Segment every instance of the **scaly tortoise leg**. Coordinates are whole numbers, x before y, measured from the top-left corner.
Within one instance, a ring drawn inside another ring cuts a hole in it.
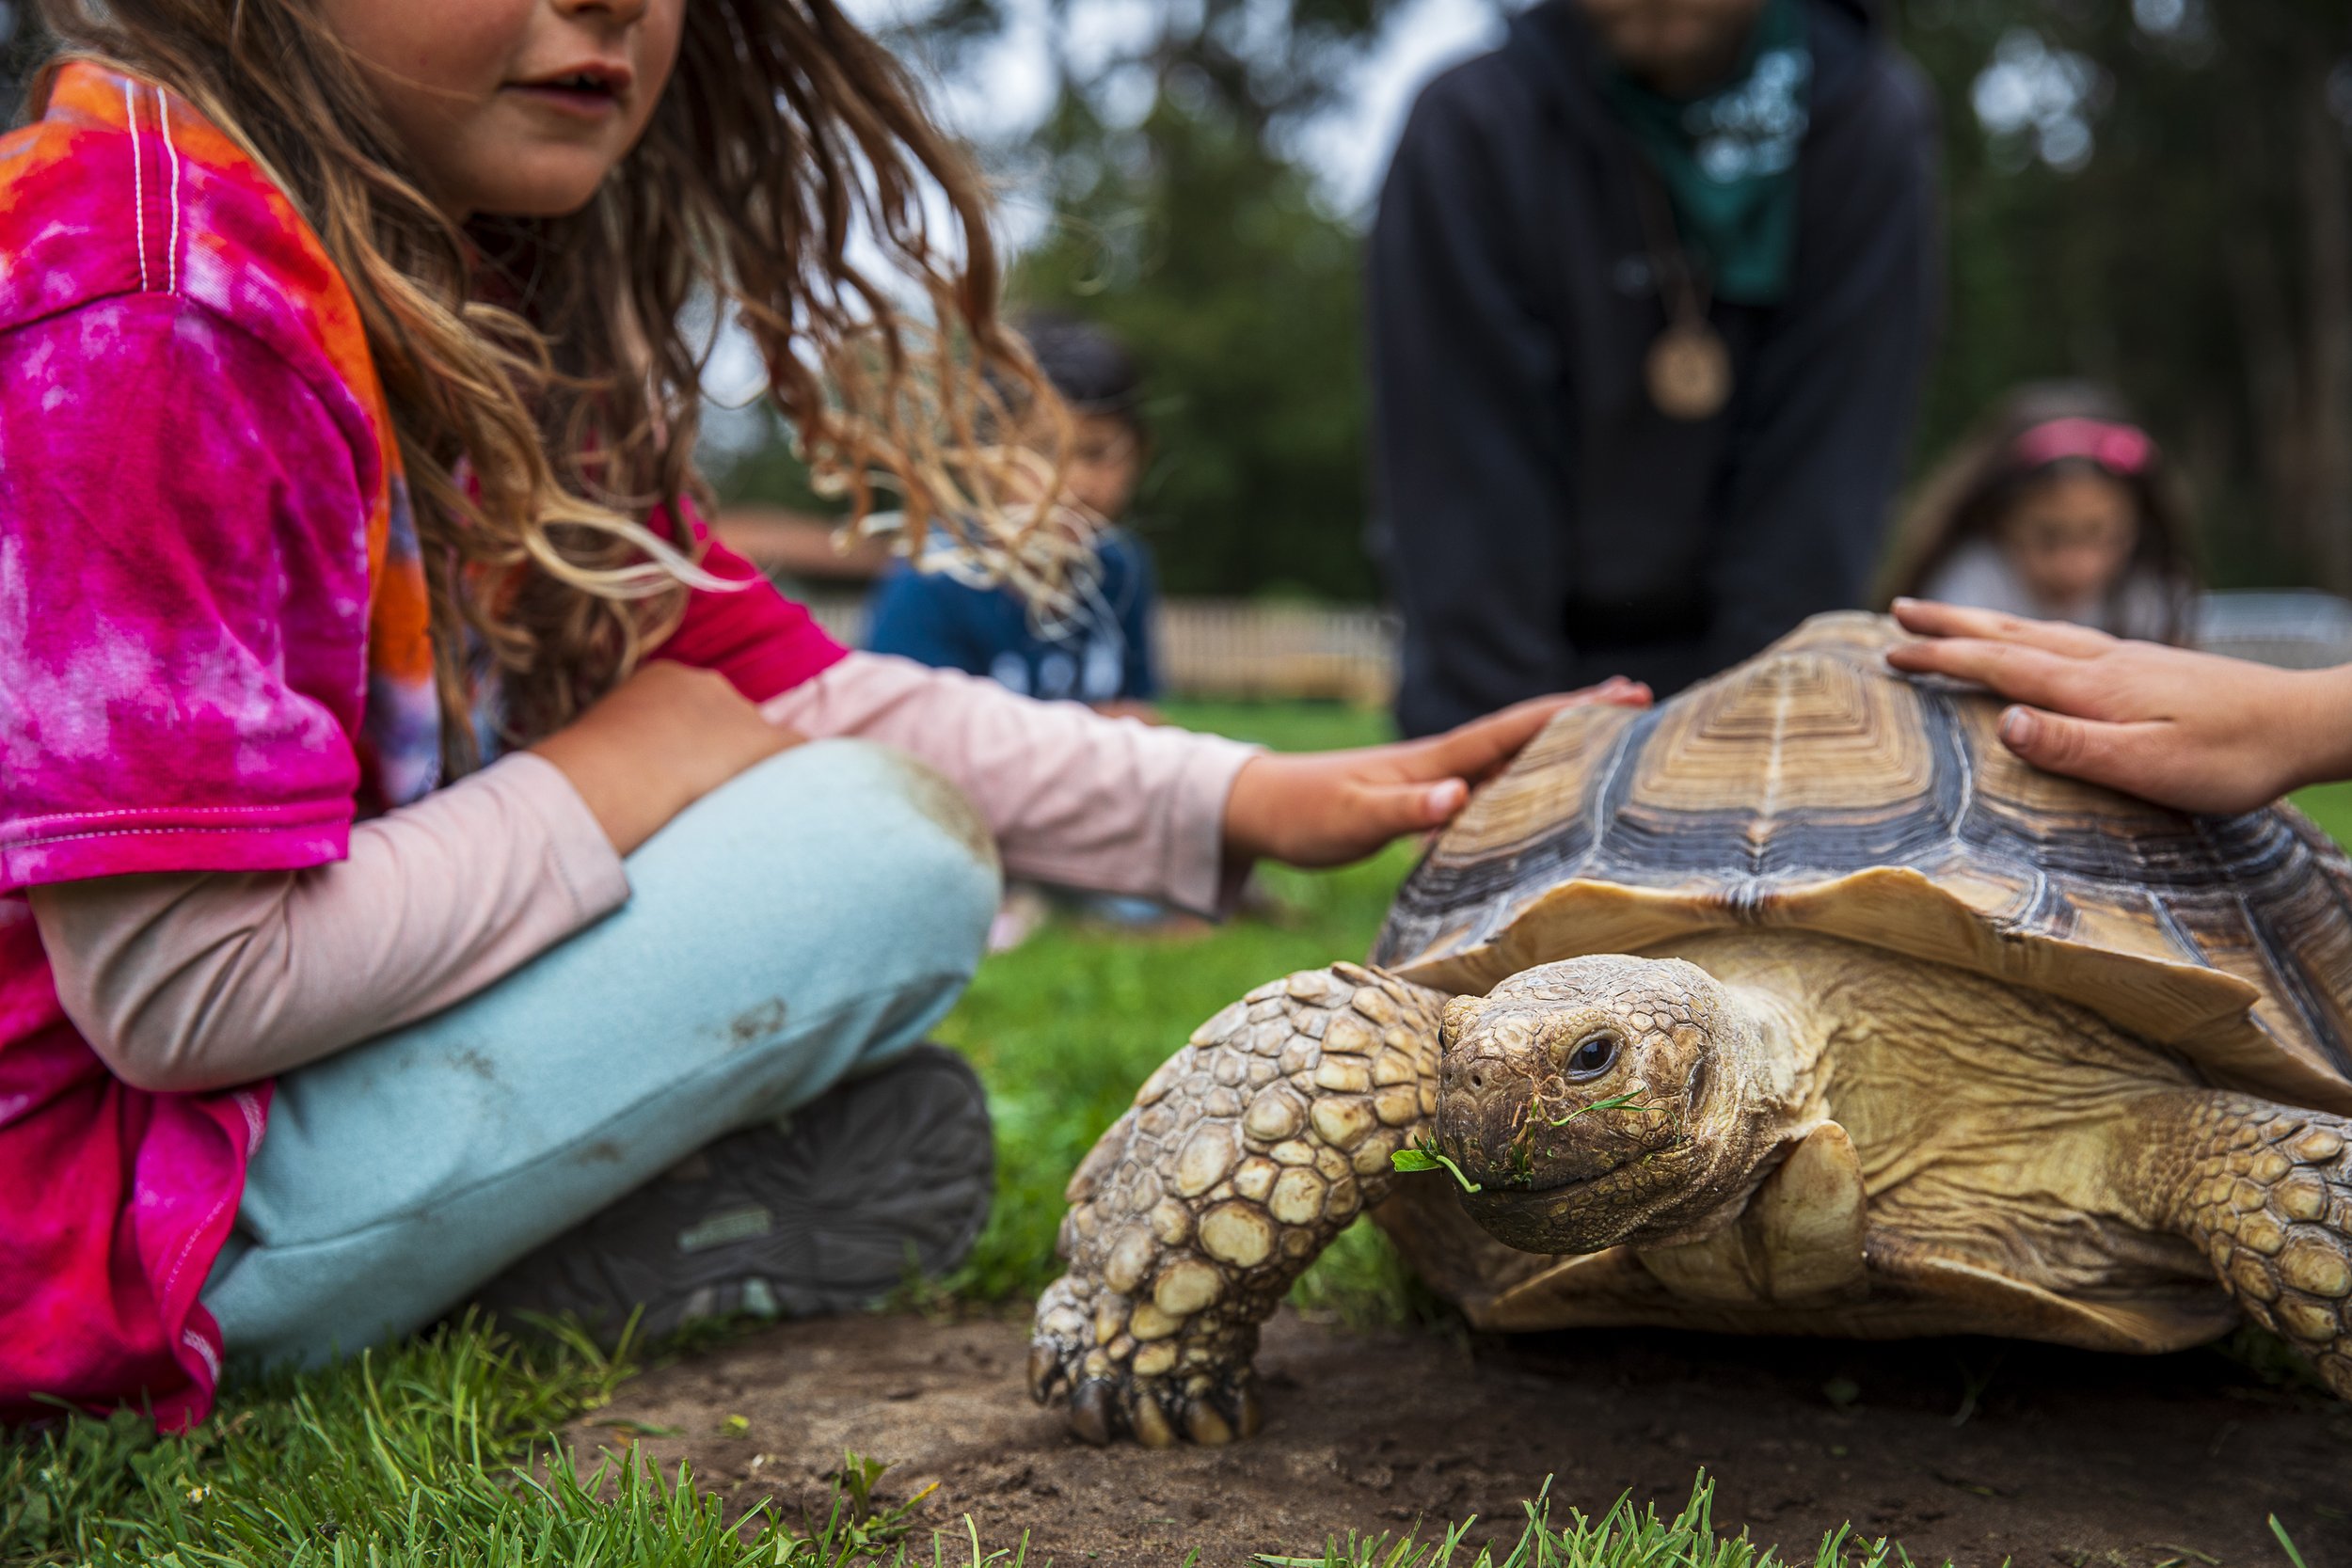
[[[1256,1432],[1260,1413],[1251,1365],[1260,1329],[1310,1263],[1361,1210],[1383,1196],[1392,1177],[1391,1154],[1433,1123],[1443,993],[1345,963],[1268,983],[1217,1014],[1152,1076],[1071,1180],[1058,1249],[1070,1271],[1040,1298],[1029,1366],[1031,1393],[1043,1403],[1067,1386],[1073,1431],[1098,1445],[1126,1432],[1147,1446],[1223,1443]]]
[[[2238,1094],[2193,1092],[2164,1096],[2147,1123],[2143,1167],[2175,1228],[2205,1251],[2221,1280],[2249,1315],[2308,1354],[2333,1393],[2352,1400],[2352,1121],[2327,1113],[2290,1108]]]

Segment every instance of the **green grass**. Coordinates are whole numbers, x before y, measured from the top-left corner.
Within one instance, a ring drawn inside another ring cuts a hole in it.
[[[1627,1496],[1597,1518],[1570,1508],[1565,1522],[1554,1522],[1549,1486],[1524,1504],[1520,1531],[1480,1544],[1470,1544],[1475,1519],[1456,1523],[1426,1542],[1414,1533],[1331,1540],[1320,1557],[1290,1558],[1261,1554],[1255,1560],[1266,1568],[1795,1568],[1809,1560],[1813,1568],[1885,1568],[1913,1561],[1899,1544],[1855,1537],[1848,1526],[1827,1535],[1811,1560],[1789,1558],[1750,1540],[1745,1530],[1726,1535],[1712,1521],[1713,1482],[1701,1472],[1687,1504],[1672,1517],[1661,1516],[1653,1504],[1637,1508]]]
[[[206,1423],[183,1438],[158,1439],[147,1419],[129,1410],[0,1445],[0,1564],[366,1564],[370,1568],[507,1568],[547,1563],[577,1568],[836,1568],[870,1562],[1009,1563],[1015,1555],[983,1548],[950,1521],[919,1519],[919,1502],[882,1507],[871,1495],[882,1465],[849,1455],[822,1516],[778,1520],[766,1504],[733,1512],[681,1466],[674,1476],[607,1454],[584,1475],[552,1435],[561,1422],[603,1404],[633,1367],[571,1334],[519,1343],[470,1319],[321,1373],[277,1379],[232,1393]]]
[[[2340,844],[2352,844],[2352,783],[2334,783],[2312,787],[2296,792],[2291,799],[2293,803],[2310,816],[2316,825]]]
[[[238,1389],[189,1436],[160,1440],[147,1418],[130,1410],[0,1445],[0,1563],[367,1563],[368,1568],[516,1566],[522,1563],[835,1566],[902,1543],[914,1530],[907,1513],[870,1508],[872,1479],[862,1466],[845,1475],[827,1518],[784,1524],[754,1511],[749,1529],[681,1468],[675,1477],[607,1458],[583,1476],[549,1439],[559,1423],[603,1404],[632,1368],[573,1335],[519,1344],[470,1319],[332,1370]]]

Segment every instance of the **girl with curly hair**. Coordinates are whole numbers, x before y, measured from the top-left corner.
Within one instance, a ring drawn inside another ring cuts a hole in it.
[[[225,1361],[314,1361],[416,1328],[469,1298],[671,1326],[702,1313],[838,1307],[959,1258],[986,1212],[989,1124],[968,1069],[919,1042],[976,964],[1004,866],[1210,910],[1256,856],[1328,864],[1440,822],[1565,699],[1534,704],[1413,747],[1288,758],[1018,698],[972,679],[842,650],[705,532],[692,458],[704,322],[729,313],[749,331],[816,472],[856,503],[886,489],[915,537],[952,530],[961,569],[1050,597],[1078,541],[1037,498],[1057,488],[984,434],[1025,420],[1006,399],[1041,396],[1025,351],[995,317],[996,268],[978,182],[886,52],[822,0],[40,0],[58,49],[0,154],[0,1418],[133,1401],[173,1428],[203,1417]]]

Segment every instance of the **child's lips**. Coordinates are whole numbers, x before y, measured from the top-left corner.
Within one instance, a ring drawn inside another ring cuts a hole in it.
[[[587,119],[601,119],[618,112],[620,101],[618,93],[604,86],[578,87],[543,83],[509,84],[505,90],[525,99],[568,114]]]
[[[592,60],[532,79],[507,84],[506,89],[560,110],[588,118],[600,118],[616,111],[634,76],[625,63]]]

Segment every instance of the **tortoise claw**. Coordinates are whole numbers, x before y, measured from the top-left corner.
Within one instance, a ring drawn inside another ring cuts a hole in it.
[[[1065,1381],[1061,1358],[1054,1346],[1041,1342],[1032,1345],[1027,1362],[1027,1386],[1034,1401],[1041,1404],[1048,1403]]]
[[[1253,1379],[1244,1381],[1234,1391],[1231,1402],[1234,1431],[1244,1440],[1255,1437],[1263,1428],[1263,1411],[1262,1402]]]
[[[1184,1414],[1187,1435],[1197,1444],[1203,1447],[1219,1447],[1231,1444],[1234,1439],[1233,1429],[1223,1415],[1204,1397],[1196,1397],[1186,1402]]]
[[[1129,1424],[1138,1443],[1148,1449],[1167,1449],[1174,1446],[1179,1440],[1179,1434],[1160,1402],[1149,1388],[1131,1388],[1128,1411]]]
[[[1114,1434],[1113,1413],[1115,1408],[1113,1386],[1107,1379],[1092,1378],[1079,1384],[1071,1397],[1068,1420],[1070,1428],[1080,1439],[1097,1447],[1108,1446]]]

